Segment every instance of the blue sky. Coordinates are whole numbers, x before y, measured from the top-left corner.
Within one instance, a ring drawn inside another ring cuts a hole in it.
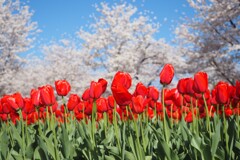
[[[28,0],[27,4],[34,13],[32,17],[32,21],[36,21],[38,23],[38,27],[42,32],[37,34],[38,36],[35,42],[35,47],[31,50],[36,51],[40,45],[49,43],[52,40],[58,40],[62,38],[64,34],[66,35],[74,36],[80,27],[84,27],[92,21],[89,17],[92,13],[96,13],[95,9],[93,6],[94,4],[98,4],[103,1],[97,0],[34,0]],[[157,36],[160,38],[165,38],[169,43],[173,37],[172,31],[176,25],[180,22],[180,17],[186,16],[191,17],[193,16],[193,10],[189,6],[186,0],[129,0],[128,2],[137,7],[139,12],[145,10],[149,10],[152,14],[152,18],[157,16],[156,22],[159,22],[161,25],[160,30]],[[108,0],[107,3],[112,4],[120,1],[116,0]],[[24,0],[21,1],[24,2]]]

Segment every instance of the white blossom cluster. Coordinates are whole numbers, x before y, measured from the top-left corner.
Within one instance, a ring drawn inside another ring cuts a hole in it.
[[[31,47],[31,43],[34,39],[34,33],[38,32],[37,23],[31,21],[32,12],[29,11],[29,7],[20,4],[19,0],[0,0],[0,94],[9,94],[18,91],[25,95],[29,95],[31,89],[47,84],[54,86],[54,80],[65,79],[70,82],[72,89],[72,93],[82,94],[85,89],[89,86],[92,80],[96,81],[100,78],[105,78],[110,84],[114,74],[118,71],[129,72],[133,79],[133,87],[140,81],[146,85],[154,85],[159,82],[159,73],[164,64],[169,63],[173,64],[177,78],[181,77],[181,74],[191,74],[201,70],[207,71],[212,82],[219,80],[223,80],[233,83],[240,78],[240,63],[239,59],[240,41],[240,4],[239,0],[188,0],[191,7],[197,12],[193,19],[183,21],[175,30],[177,43],[173,46],[165,42],[163,38],[155,38],[160,30],[159,25],[147,12],[144,14],[140,13],[137,8],[129,3],[122,1],[113,5],[105,3],[101,3],[95,6],[97,14],[93,14],[91,23],[85,29],[84,27],[77,31],[76,37],[69,39],[63,39],[47,44],[42,47],[43,57],[20,57],[19,54],[25,52]]]
[[[213,84],[219,80],[227,81],[232,84],[235,84],[235,81],[240,79],[240,47],[239,49],[240,41],[240,0],[188,0],[190,6],[197,12],[194,18],[181,24],[176,30],[176,33],[179,39],[179,47],[182,52],[185,53],[185,57],[188,61],[189,66],[186,67],[186,70],[191,73],[201,70],[207,71],[209,73],[209,77]]]

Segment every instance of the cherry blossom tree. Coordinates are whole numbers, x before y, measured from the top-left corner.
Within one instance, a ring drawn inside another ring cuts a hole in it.
[[[176,30],[181,50],[185,55],[185,57],[189,64],[185,70],[191,73],[201,70],[207,71],[210,75],[209,77],[213,84],[218,80],[223,80],[227,81],[232,84],[235,84],[235,81],[240,79],[240,0],[188,0],[189,4],[196,12],[195,18],[188,20],[184,21]]]
[[[85,58],[81,51],[75,44],[74,40],[61,39],[61,40],[53,42],[46,44],[42,47],[42,51],[43,55],[41,57],[31,56],[28,58],[28,62],[24,65],[24,69],[23,69],[14,75],[15,80],[11,83],[15,83],[12,87],[8,87],[9,90],[19,90],[22,94],[27,96],[32,88],[36,88],[43,85],[49,84],[54,87],[54,82],[57,80],[61,80],[66,79],[71,85],[71,93],[75,93],[82,94],[84,90],[88,87],[93,77],[91,75],[91,68],[87,65],[85,65]]]
[[[150,18],[151,15],[144,13],[139,13],[136,7],[128,3],[115,4],[111,6],[106,3],[101,3],[100,6],[95,6],[98,13],[92,16],[94,22],[86,29],[82,29],[78,32],[80,37],[83,41],[82,50],[89,59],[89,64],[98,74],[102,73],[102,75],[110,81],[115,73],[120,70],[132,74],[134,84],[140,81],[147,85],[151,85],[155,80],[159,81],[159,72],[165,63],[172,63],[176,69],[184,65],[181,57],[174,48],[169,45],[162,39],[155,38],[159,30],[159,24],[154,22],[154,20]]]
[[[36,23],[31,21],[32,12],[29,11],[29,7],[25,5],[25,6],[20,4],[19,0],[12,1],[10,0],[0,0],[0,94],[7,93],[8,89],[7,88],[12,85],[14,75],[22,68],[22,66],[26,59],[20,58],[19,54],[24,52],[28,50],[33,40],[33,34],[36,33],[37,25]]]

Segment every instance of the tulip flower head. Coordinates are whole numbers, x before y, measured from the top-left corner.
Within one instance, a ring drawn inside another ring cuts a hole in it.
[[[197,72],[194,76],[193,90],[197,93],[205,93],[208,89],[208,77],[207,73],[203,72]]]
[[[56,82],[55,80],[55,85],[57,93],[59,96],[66,96],[69,92],[71,89],[71,87],[68,81],[64,80],[57,80]]]
[[[172,65],[170,64],[166,64],[163,68],[159,76],[160,78],[160,83],[164,85],[166,85],[170,84],[173,78],[174,74],[174,69]]]

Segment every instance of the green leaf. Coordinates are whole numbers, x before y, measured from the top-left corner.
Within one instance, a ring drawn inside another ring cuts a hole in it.
[[[101,144],[107,145],[113,140],[114,136],[114,132],[113,128],[110,128],[107,133],[106,138],[102,140]]]
[[[120,153],[120,152],[118,148],[114,146],[108,146],[106,147],[107,149],[110,153],[111,154],[119,159],[121,159],[120,155],[119,157]]]
[[[39,146],[45,153],[49,153],[52,157],[55,157],[54,146],[52,142],[53,142],[53,138],[52,140],[51,136],[47,139],[48,138],[41,136],[43,137],[38,136],[38,140]]]
[[[114,160],[116,159],[112,156],[108,156],[106,154],[104,158],[106,159],[104,160]]]
[[[62,146],[62,151],[64,158],[68,159],[73,152],[73,150],[74,150],[70,141],[69,142],[68,134],[64,125],[62,123],[61,129],[62,127],[62,133],[60,137],[60,139]]]
[[[14,158],[14,159],[19,160],[23,160],[23,159],[22,155],[17,152],[14,150],[13,151],[12,149],[11,154]]]
[[[225,152],[223,148],[222,147],[218,149],[217,150],[215,156],[216,157],[221,160],[224,159],[225,159]]]
[[[0,140],[0,154],[4,157],[2,158],[7,159],[7,154],[9,151],[9,138],[7,132],[8,131],[3,131],[2,133],[1,131]]]
[[[26,157],[30,159],[33,159],[34,151],[34,149],[33,144],[31,144],[27,146],[26,149]]]
[[[136,158],[135,157],[134,154],[130,152],[125,150],[124,155],[124,159],[128,160],[132,160]]]
[[[240,142],[236,141],[235,142],[235,146],[239,151],[240,149]]]
[[[218,147],[218,145],[221,139],[220,134],[221,123],[219,121],[218,124],[216,126],[215,131],[212,136],[211,143],[211,152],[213,156],[214,156]]]
[[[191,144],[194,148],[195,148],[200,152],[202,153],[201,144],[201,138],[199,136],[195,135],[192,137]]]
[[[47,155],[47,151],[46,150],[39,147],[37,147],[34,152],[34,158],[32,159],[37,160],[45,159],[43,160],[49,160],[49,157]]]
[[[19,148],[23,148],[22,143],[22,139],[20,135],[21,130],[20,133],[17,128],[12,124],[11,125],[12,132],[13,136],[13,140],[14,139],[19,143],[17,144],[21,147]]]
[[[136,141],[133,141],[133,138],[131,132],[127,139],[131,149],[133,153],[135,158],[133,159],[137,159],[137,156],[135,147],[134,143],[135,145]]]
[[[166,125],[165,127],[167,127],[163,129],[167,130],[163,132],[166,132],[167,136],[166,134],[166,141],[169,142],[171,135],[171,131],[170,127],[171,125],[171,121],[166,112],[165,111]]]

